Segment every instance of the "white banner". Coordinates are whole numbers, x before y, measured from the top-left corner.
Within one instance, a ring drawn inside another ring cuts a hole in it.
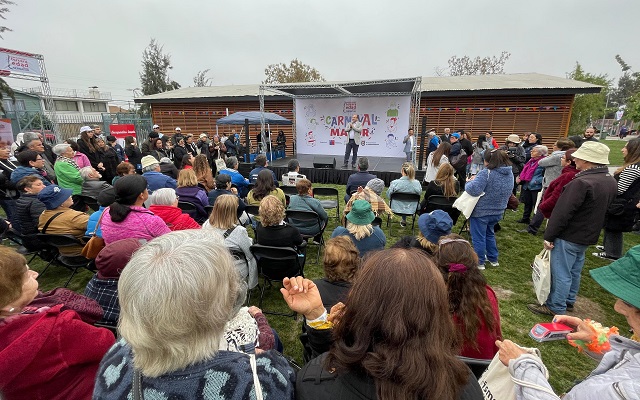
[[[41,72],[38,59],[26,53],[13,52],[9,52],[5,50],[0,50],[0,71],[5,74],[18,73],[41,76]]]
[[[357,114],[362,126],[361,139],[358,155],[367,156],[394,157],[405,157],[402,140],[407,133],[410,121],[410,96],[397,96],[393,97],[339,98],[295,99],[296,136],[297,152],[303,154],[315,154],[344,156],[348,135],[344,129],[351,120],[352,114]]]

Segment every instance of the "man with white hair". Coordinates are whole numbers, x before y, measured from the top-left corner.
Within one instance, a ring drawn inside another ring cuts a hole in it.
[[[175,179],[161,173],[160,163],[152,156],[148,155],[148,156],[143,157],[141,161],[143,174],[142,175],[147,181],[148,191],[150,195],[156,190],[162,188],[177,188],[177,183]]]
[[[102,190],[107,189],[112,187],[111,185],[99,179],[103,176],[91,166],[80,168],[79,172],[84,181],[82,187],[81,195],[95,199],[96,199]]]

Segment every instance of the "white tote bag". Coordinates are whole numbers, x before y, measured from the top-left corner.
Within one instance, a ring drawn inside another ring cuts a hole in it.
[[[549,250],[543,249],[539,254],[535,256],[533,263],[531,264],[532,272],[532,279],[538,303],[542,305],[545,303],[550,292],[551,281],[550,252]]]
[[[457,198],[453,204],[453,207],[461,211],[466,218],[468,219],[473,211],[476,205],[480,198],[485,193],[482,193],[478,196],[472,196],[465,191],[461,196]]]
[[[535,384],[530,382],[526,382],[512,377],[509,372],[509,369],[499,360],[499,353],[496,353],[487,369],[480,378],[479,383],[485,400],[516,400],[516,395],[515,391],[516,385],[530,387],[550,394],[555,395],[550,389]],[[521,348],[540,360],[540,351],[536,348]],[[548,380],[548,372],[544,367],[544,375]]]

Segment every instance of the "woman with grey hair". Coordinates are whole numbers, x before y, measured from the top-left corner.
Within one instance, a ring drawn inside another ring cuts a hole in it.
[[[188,214],[184,214],[178,206],[178,197],[174,189],[170,188],[162,188],[155,191],[149,198],[150,205],[149,210],[155,215],[162,219],[172,231],[188,229],[199,229],[200,225]]]
[[[238,294],[238,278],[231,255],[225,247],[222,235],[210,231],[190,230],[170,233],[155,239],[138,250],[122,272],[118,285],[119,298],[121,306],[119,328],[122,339],[111,348],[102,361],[97,375],[93,399],[134,397],[134,389],[138,388],[144,399],[150,395],[166,398],[197,399],[244,398],[293,399],[295,374],[284,358],[271,350],[256,355],[220,349],[227,346],[224,336],[225,326],[233,316]]]
[[[531,149],[530,158],[526,163],[516,180],[516,184],[522,184],[521,197],[524,204],[524,210],[522,218],[517,222],[529,224],[532,211],[536,202],[538,194],[542,188],[544,172],[544,167],[537,165],[548,153],[548,148],[543,145],[536,145]]]
[[[59,186],[68,189],[72,190],[73,205],[71,208],[75,210],[82,211],[86,208],[84,201],[82,201],[81,197],[84,180],[80,174],[78,164],[74,161],[75,152],[68,143],[62,143],[54,146],[53,151],[57,157],[54,165],[54,169]]]

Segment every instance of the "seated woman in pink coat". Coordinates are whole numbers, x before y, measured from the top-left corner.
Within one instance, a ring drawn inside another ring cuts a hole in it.
[[[101,222],[102,236],[106,244],[119,240],[129,238],[144,239],[149,240],[167,233],[171,231],[165,222],[142,205],[149,197],[146,178],[139,175],[128,175],[119,179],[114,186],[116,193],[116,200],[109,208],[105,209]]]

